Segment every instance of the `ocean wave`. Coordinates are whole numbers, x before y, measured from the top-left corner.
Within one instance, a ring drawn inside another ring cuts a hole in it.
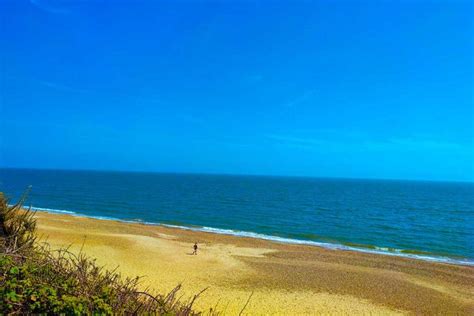
[[[279,243],[305,245],[320,247],[333,250],[353,251],[367,253],[392,256],[402,257],[432,262],[444,263],[460,265],[474,266],[474,260],[466,259],[455,259],[450,257],[420,254],[406,253],[404,249],[396,249],[392,248],[375,246],[371,248],[358,247],[335,243],[331,243],[314,241],[289,238],[275,236],[252,232],[228,229],[223,229],[204,226],[185,226],[162,223],[142,221],[143,220],[126,220],[112,217],[102,216],[88,215],[81,213],[71,211],[37,207],[31,207],[32,210],[46,212],[50,213],[65,214],[78,217],[82,217],[103,220],[110,220],[128,223],[140,224],[154,226],[160,226],[193,231],[210,233],[266,240]]]
[[[350,246],[334,243],[329,243],[280,237],[274,236],[251,232],[231,230],[227,229],[221,229],[210,227],[193,227],[164,224],[154,224],[157,225],[173,228],[212,233],[259,239],[282,243],[315,246],[335,250],[353,251],[367,253],[378,254],[408,258],[433,262],[446,263],[453,264],[474,266],[474,261],[467,259],[455,259],[447,257],[422,255],[416,254],[404,253],[405,250],[401,249],[396,249],[385,247],[380,247],[374,246],[374,249]]]
[[[56,209],[47,208],[37,207],[29,207],[31,210],[36,211],[42,211],[50,213],[65,214],[73,215],[78,214],[75,212],[66,210]],[[14,205],[9,204],[8,206],[10,207]]]

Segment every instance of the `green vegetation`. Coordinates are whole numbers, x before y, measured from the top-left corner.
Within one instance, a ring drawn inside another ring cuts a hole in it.
[[[45,244],[40,244],[36,241],[35,232],[36,223],[33,212],[22,208],[24,197],[15,206],[8,206],[8,201],[0,191],[0,314],[16,314],[37,313],[60,314],[128,314],[187,315],[200,315],[192,309],[194,302],[202,292],[194,296],[189,302],[183,303],[177,299],[178,286],[167,295],[154,295],[146,291],[139,290],[139,278],[122,278],[118,272],[104,269],[96,264],[94,260],[81,253],[77,254],[72,253],[65,249],[53,251]],[[211,308],[208,314],[217,314]]]

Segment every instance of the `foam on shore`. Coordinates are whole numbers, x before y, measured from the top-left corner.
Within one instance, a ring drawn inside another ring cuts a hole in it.
[[[175,225],[163,223],[150,222],[138,220],[127,220],[105,216],[88,215],[72,211],[38,207],[31,207],[31,210],[59,214],[65,214],[78,217],[82,217],[103,220],[119,221],[119,222],[168,227],[173,228],[202,232],[235,236],[240,237],[252,238],[266,240],[280,243],[306,245],[320,247],[335,250],[351,251],[402,257],[413,259],[426,261],[459,265],[474,266],[474,260],[468,259],[458,259],[442,256],[432,256],[421,254],[405,253],[403,249],[395,249],[375,246],[373,248],[367,248],[351,246],[335,243],[330,243],[273,236],[259,233],[243,231],[202,226],[189,226]]]

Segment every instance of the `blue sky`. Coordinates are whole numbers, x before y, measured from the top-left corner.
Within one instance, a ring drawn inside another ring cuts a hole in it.
[[[464,1],[134,1],[0,0],[1,37],[0,42],[1,81],[0,106],[0,167],[128,170],[372,178],[388,178],[474,181],[473,28],[473,2]]]

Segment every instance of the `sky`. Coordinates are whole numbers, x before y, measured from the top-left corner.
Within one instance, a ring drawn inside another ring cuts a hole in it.
[[[0,167],[18,168],[80,169],[279,175],[299,176],[474,181],[474,126],[473,31],[474,7],[472,1],[383,1],[252,1],[248,0],[176,1],[142,0],[136,1],[0,0]]]

